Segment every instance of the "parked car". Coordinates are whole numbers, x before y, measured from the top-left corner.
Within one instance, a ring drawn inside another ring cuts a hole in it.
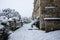
[[[23,22],[22,24],[21,20],[19,20],[16,18],[17,19],[13,18],[11,18],[8,20],[9,24],[9,28],[14,31],[15,30],[23,26]]]
[[[32,21],[30,20],[26,18],[27,19],[21,19],[23,23],[30,23]]]

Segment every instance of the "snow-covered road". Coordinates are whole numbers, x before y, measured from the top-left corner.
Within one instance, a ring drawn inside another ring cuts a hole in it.
[[[26,24],[21,28],[20,28],[13,33],[9,36],[9,40],[60,40],[60,30],[47,33],[45,33],[45,32],[41,30],[36,30],[38,29],[34,27],[32,28],[31,27],[31,22],[30,24]],[[31,29],[34,29],[32,30],[28,30]]]

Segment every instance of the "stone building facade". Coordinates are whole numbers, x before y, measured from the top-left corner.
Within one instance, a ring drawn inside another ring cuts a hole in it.
[[[33,15],[32,15],[35,20],[37,16],[38,17],[39,16],[39,21],[41,22],[39,24],[40,24],[40,29],[45,29],[45,30],[48,30],[49,29],[49,30],[52,30],[54,27],[55,29],[60,29],[60,21],[58,21],[60,19],[60,0],[34,0],[34,9],[33,9]],[[50,20],[50,21],[46,21],[45,19]],[[57,19],[58,18],[58,20],[55,21],[54,19]],[[44,19],[44,18],[46,18]],[[52,20],[53,19],[53,20]]]
[[[34,4],[33,15],[32,15],[35,20],[38,15],[39,17],[40,12],[39,14],[40,11],[39,10],[39,4],[40,6],[39,1],[41,0],[36,1],[38,0],[34,0]]]

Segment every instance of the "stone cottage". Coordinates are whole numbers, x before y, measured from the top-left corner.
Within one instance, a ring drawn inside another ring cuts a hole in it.
[[[39,24],[40,29],[45,29],[43,30],[49,31],[57,29],[60,29],[60,0],[34,0],[34,7],[32,17],[33,19],[37,19],[35,18],[39,16],[39,18],[40,24],[39,22],[40,26]]]

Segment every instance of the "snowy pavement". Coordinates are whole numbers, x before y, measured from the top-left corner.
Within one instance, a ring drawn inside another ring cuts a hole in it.
[[[60,30],[47,33],[45,33],[45,31],[40,30],[36,30],[38,29],[34,27],[32,28],[31,27],[31,22],[30,24],[26,24],[21,28],[20,28],[13,33],[9,36],[9,40],[60,40]],[[34,29],[32,30],[28,30],[31,29]]]

